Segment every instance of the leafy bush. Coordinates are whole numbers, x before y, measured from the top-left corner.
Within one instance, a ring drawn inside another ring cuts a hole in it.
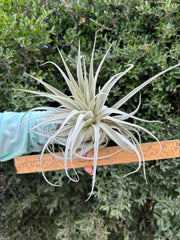
[[[111,105],[144,81],[157,73],[177,63],[180,55],[180,33],[179,24],[180,20],[179,1],[146,1],[142,0],[116,1],[110,0],[102,1],[74,1],[16,0],[1,0],[0,7],[0,98],[1,102],[0,111],[26,111],[31,108],[43,105],[54,106],[53,102],[47,102],[42,99],[20,94],[13,89],[23,88],[33,90],[42,89],[38,84],[31,79],[24,77],[22,73],[27,72],[39,77],[68,94],[64,81],[60,79],[57,70],[50,66],[46,67],[39,67],[44,61],[51,61],[61,64],[57,50],[57,46],[62,50],[72,72],[76,73],[76,56],[79,39],[81,43],[81,50],[87,57],[86,61],[90,63],[90,55],[94,39],[95,30],[102,29],[98,34],[97,45],[95,55],[95,67],[97,67],[101,58],[112,42],[114,42],[111,52],[102,68],[98,84],[102,86],[112,75],[124,69],[125,65],[132,63],[136,66],[115,85],[107,103]],[[0,201],[1,213],[0,235],[14,239],[113,239],[152,239],[156,240],[173,239],[179,239],[180,226],[179,222],[180,208],[179,170],[180,158],[160,161],[153,161],[146,163],[148,186],[144,181],[142,171],[123,179],[123,175],[135,169],[136,163],[132,164],[116,165],[98,168],[94,196],[88,202],[84,202],[91,189],[91,177],[81,169],[77,172],[82,175],[80,182],[76,184],[68,181],[63,172],[48,172],[48,177],[62,184],[62,188],[55,188],[47,185],[40,173],[16,176],[13,161],[0,164]],[[157,124],[150,125],[149,129],[161,140],[180,138],[179,103],[179,67],[158,79],[142,91],[142,105],[138,113],[138,117],[163,121],[163,125]],[[137,106],[139,96],[137,94],[122,109],[129,113]],[[152,140],[147,135],[143,135],[143,142]],[[142,122],[143,127],[147,126]]]

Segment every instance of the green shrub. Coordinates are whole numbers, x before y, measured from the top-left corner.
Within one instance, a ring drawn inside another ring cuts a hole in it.
[[[43,105],[53,106],[53,102],[47,102],[43,99],[27,96],[27,100],[15,90],[20,88],[36,90],[42,87],[32,80],[23,76],[25,71],[41,78],[57,88],[68,93],[63,79],[59,77],[57,70],[51,66],[45,67],[39,67],[42,63],[49,60],[61,64],[57,50],[57,46],[62,50],[72,72],[76,73],[76,55],[78,47],[78,43],[80,39],[82,52],[88,57],[85,61],[89,62],[95,31],[102,29],[98,34],[97,44],[95,56],[95,66],[98,66],[100,60],[110,44],[114,41],[113,47],[101,70],[101,77],[98,83],[101,87],[109,77],[123,69],[128,63],[132,63],[136,66],[116,84],[107,103],[111,105],[145,80],[166,68],[176,64],[180,55],[180,23],[179,1],[146,1],[142,0],[116,1],[111,0],[101,1],[68,1],[69,7],[62,1],[28,0],[0,0],[0,111],[26,111],[31,108]],[[51,172],[47,174],[49,179],[57,180],[62,184],[62,188],[53,188],[44,181],[40,173],[34,174],[16,175],[13,161],[0,164],[0,235],[14,239],[73,239],[113,239],[149,240],[180,239],[180,225],[179,221],[180,209],[179,169],[180,159],[169,159],[171,160],[153,161],[146,163],[148,186],[144,180],[142,171],[123,179],[122,176],[136,168],[136,164],[130,164],[116,165],[98,168],[94,195],[88,202],[84,202],[91,189],[91,177],[81,169],[77,171],[81,174],[80,182],[76,184],[69,181],[63,173]],[[153,124],[148,127],[160,140],[164,140],[180,138],[180,126],[179,113],[180,109],[179,96],[179,82],[180,72],[179,68],[159,78],[142,91],[142,104],[138,116],[146,119],[163,121],[163,125]],[[139,96],[137,95],[125,105],[122,110],[131,112],[137,105]],[[152,141],[147,135],[143,135],[143,142]],[[142,123],[142,127],[146,127],[146,123]]]

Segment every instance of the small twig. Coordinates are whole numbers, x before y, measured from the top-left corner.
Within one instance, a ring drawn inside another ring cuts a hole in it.
[[[99,206],[97,205],[92,212],[90,216],[90,220],[94,215]]]
[[[77,22],[76,22],[74,17],[70,6],[65,0],[61,0],[64,4],[66,8],[69,13],[69,14],[75,25],[75,30],[77,27]]]
[[[19,202],[19,201],[16,195],[9,185],[8,186],[8,182],[7,184],[5,180],[4,182],[9,190],[12,194],[17,202]]]

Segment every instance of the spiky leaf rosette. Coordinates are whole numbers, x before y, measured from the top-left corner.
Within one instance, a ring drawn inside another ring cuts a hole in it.
[[[143,162],[143,166],[145,178],[146,178],[145,171],[143,154],[141,146],[141,137],[139,132],[143,131],[159,142],[157,138],[148,130],[140,126],[126,121],[130,118],[132,118],[140,121],[151,122],[134,116],[140,106],[141,98],[137,107],[132,113],[126,113],[118,109],[130,99],[130,98],[155,79],[174,68],[180,66],[180,64],[171,67],[159,73],[143,83],[121,99],[115,104],[111,108],[106,106],[106,103],[109,92],[119,79],[132,69],[133,64],[127,66],[126,70],[111,77],[96,95],[96,86],[101,67],[112,45],[110,46],[100,63],[95,73],[94,72],[93,65],[96,37],[95,39],[90,64],[89,74],[87,75],[85,63],[85,58],[80,53],[80,44],[79,44],[77,68],[77,82],[73,77],[60,51],[58,50],[66,71],[66,75],[60,67],[53,62],[49,61],[43,64],[51,63],[55,66],[63,77],[72,95],[68,96],[63,93],[42,80],[32,76],[31,77],[43,85],[51,91],[51,93],[23,90],[23,91],[54,100],[60,105],[56,108],[45,107],[33,109],[29,111],[40,110],[48,110],[45,114],[40,116],[46,119],[28,131],[36,132],[36,128],[42,127],[42,135],[46,136],[48,139],[42,150],[40,159],[42,172],[46,181],[53,186],[58,186],[58,185],[51,183],[46,177],[43,170],[43,156],[46,150],[55,157],[60,164],[64,164],[66,175],[73,181],[77,182],[79,179],[78,175],[75,169],[76,177],[75,179],[70,176],[67,169],[67,161],[71,161],[76,158],[83,158],[94,161],[93,166],[93,176],[92,189],[89,197],[92,195],[95,183],[96,172],[99,148],[107,145],[109,138],[115,142],[120,148],[119,151],[123,149],[134,152],[136,153],[139,160],[139,164],[137,169],[127,175],[137,172],[141,166],[141,162]],[[65,147],[64,156],[60,157],[54,152],[54,144],[58,144]],[[94,151],[94,158],[89,158],[84,155],[93,149]],[[46,126],[51,126],[52,124],[56,124],[57,128],[52,128],[48,131],[43,130]]]

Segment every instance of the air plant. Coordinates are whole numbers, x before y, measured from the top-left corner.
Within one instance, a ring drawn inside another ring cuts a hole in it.
[[[95,182],[99,148],[105,147],[110,139],[120,147],[119,151],[123,149],[130,151],[135,152],[138,158],[139,162],[137,169],[127,175],[137,172],[140,168],[143,161],[144,176],[146,180],[143,152],[141,146],[141,138],[140,131],[143,131],[159,142],[156,136],[146,129],[133,123],[126,121],[130,118],[146,122],[153,122],[134,117],[140,106],[141,100],[139,98],[139,103],[136,109],[130,113],[124,112],[119,108],[133,96],[148,84],[160,76],[176,67],[180,66],[180,63],[165,70],[154,76],[137,87],[117,102],[111,108],[106,105],[107,98],[110,91],[117,82],[121,78],[133,68],[133,64],[128,65],[126,70],[111,77],[100,90],[96,93],[96,87],[98,78],[102,65],[112,46],[110,46],[101,61],[95,73],[93,66],[96,38],[95,38],[90,63],[89,74],[87,74],[84,56],[81,56],[79,43],[77,67],[77,79],[75,80],[68,67],[59,49],[58,50],[67,74],[55,63],[50,61],[43,64],[52,64],[57,68],[64,79],[72,95],[69,96],[40,79],[25,73],[30,76],[51,91],[51,93],[26,90],[23,91],[56,101],[60,105],[57,107],[43,107],[31,109],[30,111],[39,110],[48,110],[45,114],[39,116],[39,118],[45,117],[45,119],[28,131],[36,131],[37,128],[43,128],[40,134],[48,138],[41,152],[40,162],[43,176],[48,183],[53,186],[59,186],[49,181],[46,177],[43,170],[43,156],[46,150],[57,159],[59,164],[64,164],[65,172],[69,179],[75,182],[79,181],[79,176],[74,168],[73,168],[77,177],[73,178],[69,175],[67,168],[67,160],[72,163],[72,159],[81,158],[93,160],[93,174],[92,187],[89,199],[93,192]],[[63,157],[58,156],[54,149],[55,144],[64,146]],[[86,154],[93,148],[94,152],[93,158],[89,158]],[[49,128],[47,132],[47,126],[57,126]],[[30,118],[28,121],[34,120]]]

